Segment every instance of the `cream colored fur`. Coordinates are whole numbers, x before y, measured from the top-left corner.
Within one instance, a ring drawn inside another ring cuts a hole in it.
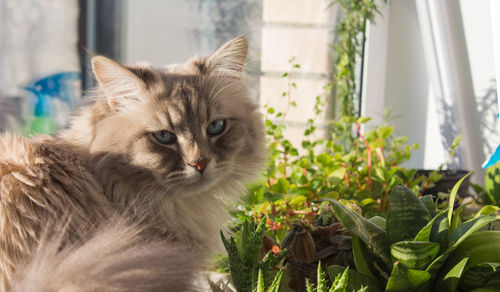
[[[265,160],[263,125],[256,106],[250,97],[241,75],[247,52],[247,41],[243,38],[235,38],[209,57],[191,60],[181,66],[158,69],[147,67],[126,67],[104,57],[94,57],[92,64],[99,86],[90,101],[78,111],[68,128],[54,137],[43,136],[27,139],[5,133],[0,139],[0,281],[5,291],[15,277],[15,291],[28,291],[37,283],[47,291],[85,291],[84,283],[95,283],[95,287],[104,287],[106,279],[122,280],[127,268],[134,276],[133,285],[116,286],[115,291],[146,291],[138,288],[141,282],[138,270],[144,271],[144,279],[160,279],[162,275],[169,278],[147,291],[160,291],[156,287],[189,287],[189,278],[168,270],[183,267],[184,272],[203,267],[203,254],[220,247],[219,232],[227,218],[226,202],[237,198],[243,191],[243,183],[253,178]],[[154,137],[160,131],[169,131],[176,136],[175,144],[163,144]],[[165,269],[154,273],[162,265],[156,261],[152,269],[145,268],[143,261],[154,257],[166,259]],[[215,120],[224,120],[223,132],[209,136],[207,128]],[[207,162],[203,171],[196,170],[192,165],[202,160]],[[198,256],[183,259],[177,255],[186,251]],[[86,270],[95,265],[97,273]],[[48,228],[47,224],[54,224],[56,228]],[[52,286],[50,277],[57,283]]]

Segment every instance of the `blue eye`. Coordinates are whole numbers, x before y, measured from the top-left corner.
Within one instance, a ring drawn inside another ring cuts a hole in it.
[[[221,134],[224,130],[226,125],[226,121],[221,119],[220,120],[216,120],[211,123],[207,128],[206,131],[209,136],[215,136]]]
[[[172,133],[168,131],[164,130],[160,131],[151,133],[157,141],[163,144],[167,144],[166,145],[174,143],[176,140],[176,136]]]

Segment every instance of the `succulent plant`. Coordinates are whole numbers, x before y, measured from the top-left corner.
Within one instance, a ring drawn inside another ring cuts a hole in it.
[[[330,201],[338,218],[353,237],[353,251],[357,272],[351,271],[361,278],[368,279],[365,283],[371,290],[400,291],[456,291],[458,287],[488,288],[497,287],[499,274],[495,268],[500,265],[500,231],[477,231],[498,219],[490,215],[498,209],[486,206],[471,219],[460,224],[459,215],[463,206],[454,211],[453,207],[458,189],[465,177],[455,185],[450,195],[448,208],[439,212],[432,219],[430,214],[437,210],[428,209],[431,205],[422,203],[411,190],[403,186],[396,187],[391,194],[389,201],[389,210],[386,221],[378,220],[378,225],[346,207],[340,202],[334,200]]]
[[[291,249],[285,260],[285,271],[290,279],[287,285],[295,291],[306,291],[306,283],[307,279],[313,283],[317,283],[312,279],[317,279],[317,270],[320,263],[325,267],[332,265],[354,266],[351,239],[348,233],[335,218],[331,207],[325,205],[321,210],[315,221],[316,226],[312,226],[305,220],[295,220],[290,231],[285,237],[282,242],[281,247]]]

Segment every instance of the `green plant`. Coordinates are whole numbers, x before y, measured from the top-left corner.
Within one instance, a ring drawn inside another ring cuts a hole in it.
[[[265,291],[268,287],[270,289],[279,285],[279,281],[275,279],[276,271],[275,266],[278,265],[288,252],[287,250],[277,252],[276,254],[270,251],[262,258],[260,258],[264,239],[264,229],[265,221],[261,221],[257,226],[251,221],[246,221],[242,224],[239,248],[234,237],[226,238],[221,231],[221,237],[225,248],[228,254],[230,270],[233,284],[238,292]],[[278,284],[273,283],[278,281]]]
[[[417,146],[407,145],[407,137],[394,137],[392,126],[385,125],[363,132],[360,127],[368,127],[369,118],[359,118],[345,117],[338,121],[333,120],[329,139],[315,138],[316,130],[313,117],[309,122],[300,147],[295,146],[283,136],[284,125],[273,122],[283,114],[268,107],[268,117],[266,121],[271,154],[269,160],[268,167],[259,183],[250,187],[248,196],[244,199],[244,203],[233,214],[241,220],[265,218],[271,234],[279,241],[284,237],[292,221],[299,218],[311,221],[320,209],[314,202],[321,198],[344,199],[361,208],[365,214],[372,216],[386,213],[388,195],[397,183],[404,184],[416,191],[420,191],[423,185],[432,183],[432,178],[414,178],[416,171],[400,167],[401,163],[409,158],[411,150]],[[350,151],[343,147],[341,137],[343,130],[353,127],[359,130],[359,139],[354,140]],[[319,100],[316,105],[318,115],[322,112]]]
[[[292,98],[294,89],[298,86],[290,80],[300,67],[293,58],[289,61],[291,69],[283,75],[289,85],[287,89],[282,95],[287,101],[288,106],[282,112],[266,105],[265,121],[270,154],[267,168],[258,183],[249,187],[249,191],[242,204],[236,207],[232,214],[240,221],[266,219],[268,234],[280,242],[290,229],[291,223],[297,219],[307,220],[311,223],[319,211],[319,205],[315,203],[318,199],[327,198],[345,200],[355,208],[360,208],[366,216],[383,215],[387,211],[388,195],[397,184],[403,184],[417,192],[432,185],[439,177],[433,176],[415,178],[416,170],[406,169],[400,165],[410,157],[411,151],[419,145],[407,145],[408,137],[395,137],[393,127],[385,123],[377,127],[370,126],[370,118],[365,117],[357,118],[347,116],[338,120],[330,121],[327,138],[322,137],[316,125],[323,111],[324,104],[321,96],[316,97],[314,116],[308,120],[303,139],[299,146],[285,138],[286,126],[283,122],[289,109],[296,106]],[[358,138],[352,141],[349,148],[344,146],[343,133],[355,128]],[[386,116],[391,115],[388,110]]]
[[[500,163],[497,163],[487,168],[486,169],[486,175],[484,179],[484,188],[479,185],[472,185],[474,189],[479,196],[485,204],[490,204],[500,206]]]
[[[306,283],[306,279],[314,279],[317,272],[317,266],[321,264],[325,267],[332,265],[338,265],[355,267],[352,255],[352,246],[349,234],[335,218],[333,214],[333,209],[327,205],[321,207],[321,213],[314,221],[314,227],[304,220],[297,220],[292,223],[292,228],[282,242],[280,247],[290,249],[290,253],[287,256],[284,262],[284,269],[288,278],[287,287],[295,291],[302,291]]]
[[[332,284],[328,290],[327,284],[326,277],[321,268],[321,263],[319,263],[317,269],[317,275],[316,286],[315,288],[307,278],[306,281],[306,292],[340,292],[353,291],[351,290],[347,290],[348,286],[349,268],[345,268],[345,270],[332,279]],[[361,289],[360,291],[366,291]]]
[[[356,85],[355,66],[358,57],[362,57],[362,52],[361,48],[366,28],[366,23],[369,21],[373,22],[375,16],[379,11],[375,0],[365,0],[361,1],[351,0],[334,0],[331,5],[338,4],[345,12],[342,16],[337,26],[336,33],[338,38],[334,48],[336,56],[335,63],[333,81],[335,88],[335,96],[339,103],[339,114],[341,117],[348,116],[355,116],[357,115],[353,99],[356,95],[357,83]],[[351,135],[347,130],[345,133],[349,136]]]
[[[353,252],[358,274],[378,283],[378,287],[385,287],[385,291],[456,291],[459,284],[472,283],[478,288],[494,285],[498,275],[495,269],[500,263],[500,247],[500,232],[478,232],[481,228],[498,219],[490,215],[498,209],[487,205],[470,220],[460,223],[460,216],[463,206],[454,211],[453,207],[458,189],[465,176],[453,189],[450,194],[448,208],[432,215],[438,211],[430,204],[425,204],[410,190],[403,186],[398,186],[392,191],[386,220],[368,220],[336,200],[330,200],[338,218],[351,233],[353,242]],[[490,271],[484,277],[478,278],[478,272],[486,270]]]

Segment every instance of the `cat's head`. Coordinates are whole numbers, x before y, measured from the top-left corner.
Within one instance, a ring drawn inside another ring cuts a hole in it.
[[[192,193],[200,192],[232,180],[244,181],[256,174],[265,159],[264,135],[262,122],[257,106],[250,97],[241,75],[246,58],[248,45],[245,38],[237,38],[228,42],[211,56],[193,59],[181,65],[170,66],[165,68],[154,68],[142,66],[126,67],[104,57],[99,56],[92,59],[93,70],[98,81],[101,93],[94,105],[92,123],[93,130],[89,144],[92,153],[113,153],[127,158],[131,166],[149,171],[158,183],[174,192],[178,191]]]

